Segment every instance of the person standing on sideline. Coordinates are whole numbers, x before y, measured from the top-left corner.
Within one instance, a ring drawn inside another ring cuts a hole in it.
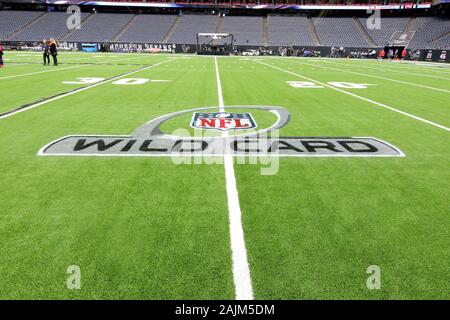
[[[1,69],[4,65],[3,60],[3,48],[1,42],[0,45],[0,67]]]
[[[407,54],[407,50],[404,48],[402,51],[401,56],[401,60],[404,60],[406,58]]]
[[[393,59],[394,53],[393,49],[389,49],[388,54],[388,61],[391,61]]]
[[[421,53],[419,49],[416,49],[415,53],[414,54],[414,63],[417,63],[419,61]]]
[[[44,66],[46,65],[50,65],[50,47],[49,42],[44,39],[43,42],[42,46],[43,48],[43,54]]]
[[[57,49],[57,45],[56,41],[52,38],[50,40],[50,53],[52,56],[53,61],[53,65],[56,66],[58,65],[57,54],[58,56]]]
[[[379,54],[378,56],[379,60],[383,60],[385,56],[385,52],[384,49],[382,49]]]

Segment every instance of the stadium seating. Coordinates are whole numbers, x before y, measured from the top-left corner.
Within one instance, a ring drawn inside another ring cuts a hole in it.
[[[164,37],[167,33],[175,20],[176,16],[172,15],[138,15],[132,25],[115,41],[120,42],[125,42],[148,43],[161,43]]]
[[[168,43],[183,44],[196,44],[196,33],[210,33],[215,32],[218,21],[218,16],[214,15],[185,15],[180,17],[180,21],[176,29],[169,39]]]
[[[450,32],[450,19],[445,20],[440,18],[434,17],[418,17],[416,23],[416,32],[409,46],[410,48],[417,49],[421,49],[426,48],[433,49],[450,48],[449,37],[445,37],[441,39],[445,34]]]
[[[327,46],[359,47],[368,47],[368,44],[362,35],[357,28],[355,23],[352,18],[340,18],[332,17],[330,18],[314,18],[313,20],[322,45]]]
[[[46,39],[53,38],[60,39],[63,35],[69,31],[66,25],[66,23],[68,16],[65,12],[53,12],[47,14],[30,25],[23,30],[19,32],[13,37],[9,40],[20,41],[41,41],[42,39]],[[86,13],[82,13],[82,19],[88,15]]]
[[[447,35],[431,43],[431,46],[437,49],[450,49],[450,35]]]
[[[401,17],[397,18],[385,18],[383,17],[380,21],[380,29],[369,29],[367,26],[367,18],[360,18],[360,21],[371,37],[378,46],[384,46],[390,39],[393,34],[397,31],[404,31],[405,28],[410,18]]]
[[[8,36],[28,23],[35,19],[39,16],[43,14],[43,12],[38,12],[34,11],[30,12],[22,11],[0,11],[0,39],[4,39]]]
[[[233,34],[235,43],[237,45],[263,45],[263,17],[250,17],[228,16],[224,17],[224,23],[222,28],[222,32],[229,33]]]
[[[326,17],[309,19],[304,17],[269,15],[265,21],[263,17],[249,16],[226,16],[220,19],[218,15],[181,15],[143,14],[139,15],[129,14],[98,13],[96,14],[82,13],[82,28],[78,30],[67,30],[66,23],[68,16],[65,12],[19,11],[0,11],[0,39],[12,41],[38,41],[52,37],[62,40],[77,42],[135,42],[160,43],[166,39],[168,43],[183,44],[196,44],[196,33],[224,32],[234,34],[235,45],[247,45],[262,46],[266,42],[272,46],[314,46],[314,39],[324,46],[367,47],[373,38],[376,45],[383,46],[391,37],[395,31],[402,31],[407,28],[416,32],[408,48],[415,49],[443,49],[450,48],[450,20],[436,17],[420,17],[411,19],[407,17],[382,17],[381,22],[381,29],[368,29],[365,18],[354,19],[350,17]],[[314,23],[318,39],[310,33],[310,21]],[[365,28],[369,36],[364,37],[365,32],[361,25]],[[264,32],[266,20],[267,33]]]
[[[80,42],[105,42],[112,41],[116,35],[120,32],[135,15],[129,14],[110,14],[98,13],[89,18],[82,26],[81,30],[77,30],[68,36],[65,40],[69,41]]]
[[[314,44],[308,28],[308,22],[306,17],[289,17],[273,16],[269,16],[268,20],[269,24],[269,45],[280,46],[294,45],[303,46],[313,46]]]

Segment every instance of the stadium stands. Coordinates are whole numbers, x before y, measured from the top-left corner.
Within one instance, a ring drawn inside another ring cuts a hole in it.
[[[15,41],[41,41],[42,39],[46,39],[53,38],[60,39],[64,34],[68,32],[66,22],[68,15],[63,12],[54,12],[46,14],[32,23],[9,39]],[[86,13],[82,13],[82,19],[88,15]]]
[[[394,32],[408,30],[416,31],[408,48],[417,49],[450,49],[450,20],[436,17],[382,17],[380,29],[371,29],[367,27],[365,18],[337,17],[308,18],[304,17],[269,15],[266,19],[259,16],[226,16],[220,19],[218,15],[181,15],[143,14],[139,15],[116,13],[100,13],[94,14],[82,13],[82,28],[78,30],[68,30],[66,26],[67,14],[63,12],[21,11],[0,11],[0,39],[11,41],[38,41],[52,37],[65,41],[80,42],[112,42],[159,43],[196,44],[196,32],[218,32],[233,33],[236,45],[250,45],[261,46],[267,44],[271,46],[311,46],[315,45],[353,47],[367,47],[374,44],[381,47],[390,39]]]
[[[175,31],[171,36],[168,42],[178,44],[196,44],[196,33],[210,33],[215,32],[218,21],[218,16],[214,15],[183,15]]]
[[[362,35],[357,28],[355,23],[352,18],[340,18],[332,17],[330,18],[314,18],[313,20],[322,45],[327,46],[359,47],[368,47],[368,44]]]
[[[450,35],[447,35],[443,37],[433,42],[432,41],[432,46],[437,49],[450,49]]]
[[[164,37],[167,33],[175,20],[176,16],[172,15],[138,15],[132,25],[115,41],[120,42],[125,42],[148,43],[161,43]]]
[[[34,11],[30,12],[24,11],[0,11],[0,39],[6,39],[10,35],[43,14],[43,12],[38,12]]]
[[[273,16],[269,16],[268,20],[269,24],[269,45],[280,46],[292,45],[305,46],[312,46],[314,45],[312,37],[309,32],[308,27],[308,22],[306,17],[289,17]]]
[[[450,47],[449,38],[444,36],[450,32],[450,19],[443,19],[435,17],[418,17],[416,23],[416,32],[410,44],[410,47],[416,49],[426,48],[433,49],[442,49]]]
[[[367,27],[366,18],[361,18],[359,19],[361,23],[367,31],[371,37],[378,46],[382,46],[386,44],[394,33],[397,31],[403,31],[405,28],[410,18],[399,17],[401,18],[383,18],[380,20],[381,24],[380,25],[380,29],[371,29]]]
[[[247,17],[229,16],[225,16],[222,31],[224,32],[233,34],[235,43],[237,45],[263,45],[263,17]]]
[[[113,40],[115,35],[117,35],[127,24],[135,15],[129,14],[112,14],[98,13],[89,18],[86,23],[83,24],[81,29],[74,32],[68,36],[65,40],[67,41],[82,42],[108,42]]]

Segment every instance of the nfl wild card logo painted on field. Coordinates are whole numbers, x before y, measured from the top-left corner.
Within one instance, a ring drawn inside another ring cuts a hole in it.
[[[215,129],[223,131],[232,130],[252,129],[257,127],[256,123],[252,117],[251,113],[238,113],[218,112],[208,113],[194,112],[192,120],[191,127],[199,129]]]
[[[37,154],[41,156],[176,156],[210,157],[228,155],[239,157],[289,157],[388,157],[405,156],[400,150],[388,143],[379,139],[371,137],[325,137],[297,136],[281,137],[277,132],[289,122],[291,115],[285,108],[276,106],[227,106],[224,112],[217,112],[218,107],[199,108],[180,111],[161,116],[137,128],[131,136],[111,135],[71,135],[60,138],[46,145]],[[197,129],[192,137],[187,130],[180,129],[171,134],[162,132],[161,126],[168,121],[187,114],[193,114],[190,126]],[[238,109],[243,109],[267,112],[276,115],[276,121],[270,126],[256,130],[249,130],[257,127],[255,120],[250,112],[231,112]],[[244,129],[248,130],[226,136],[208,136],[204,135],[205,130],[236,131]]]

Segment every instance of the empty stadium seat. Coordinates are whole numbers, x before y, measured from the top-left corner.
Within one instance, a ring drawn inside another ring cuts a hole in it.
[[[43,14],[43,12],[35,11],[30,12],[24,11],[0,11],[0,39],[5,39],[6,37],[22,27],[23,26],[37,18],[39,16]]]
[[[409,46],[410,48],[417,49],[441,49],[450,48],[449,37],[444,37],[444,35],[450,32],[450,20],[434,17],[418,17],[416,23],[416,32]],[[438,40],[441,36],[442,38]]]
[[[124,42],[147,43],[161,43],[164,37],[167,33],[175,20],[176,16],[172,15],[140,15],[136,17],[133,23],[117,40],[117,42]]]
[[[107,42],[112,41],[114,37],[120,32],[135,15],[129,14],[113,14],[99,13],[90,17],[82,26],[80,30],[76,30],[65,39],[66,41],[83,42]]]
[[[227,33],[233,34],[234,38],[234,44],[239,45],[263,45],[263,17],[253,17],[231,16],[225,16],[223,25],[222,32]]]
[[[367,18],[360,18],[361,23],[367,31],[376,44],[380,46],[384,46],[388,42],[392,36],[396,31],[404,31],[405,28],[410,18],[402,18],[404,17],[396,18],[388,18],[382,17],[380,20],[380,29],[372,29],[368,28],[367,23]]]
[[[329,46],[358,47],[368,47],[368,44],[362,35],[357,28],[355,23],[352,18],[346,18],[328,17],[326,18],[314,18],[313,20],[322,45]]]
[[[294,45],[303,46],[301,45],[309,46],[313,46],[314,44],[313,40],[309,32],[308,23],[308,19],[305,17],[291,17],[273,16],[269,16],[268,20],[269,24],[269,45],[280,46]]]
[[[169,43],[182,44],[195,44],[197,40],[196,39],[196,33],[211,33],[215,32],[218,20],[218,16],[214,15],[185,15],[180,17],[180,21],[176,29],[169,39]]]
[[[37,21],[18,33],[12,38],[9,40],[20,41],[41,41],[42,39],[46,39],[53,38],[60,39],[63,35],[69,31],[66,25],[66,21],[69,16],[66,12],[53,12],[52,13],[48,13]],[[85,13],[81,13],[82,19],[88,15]]]

